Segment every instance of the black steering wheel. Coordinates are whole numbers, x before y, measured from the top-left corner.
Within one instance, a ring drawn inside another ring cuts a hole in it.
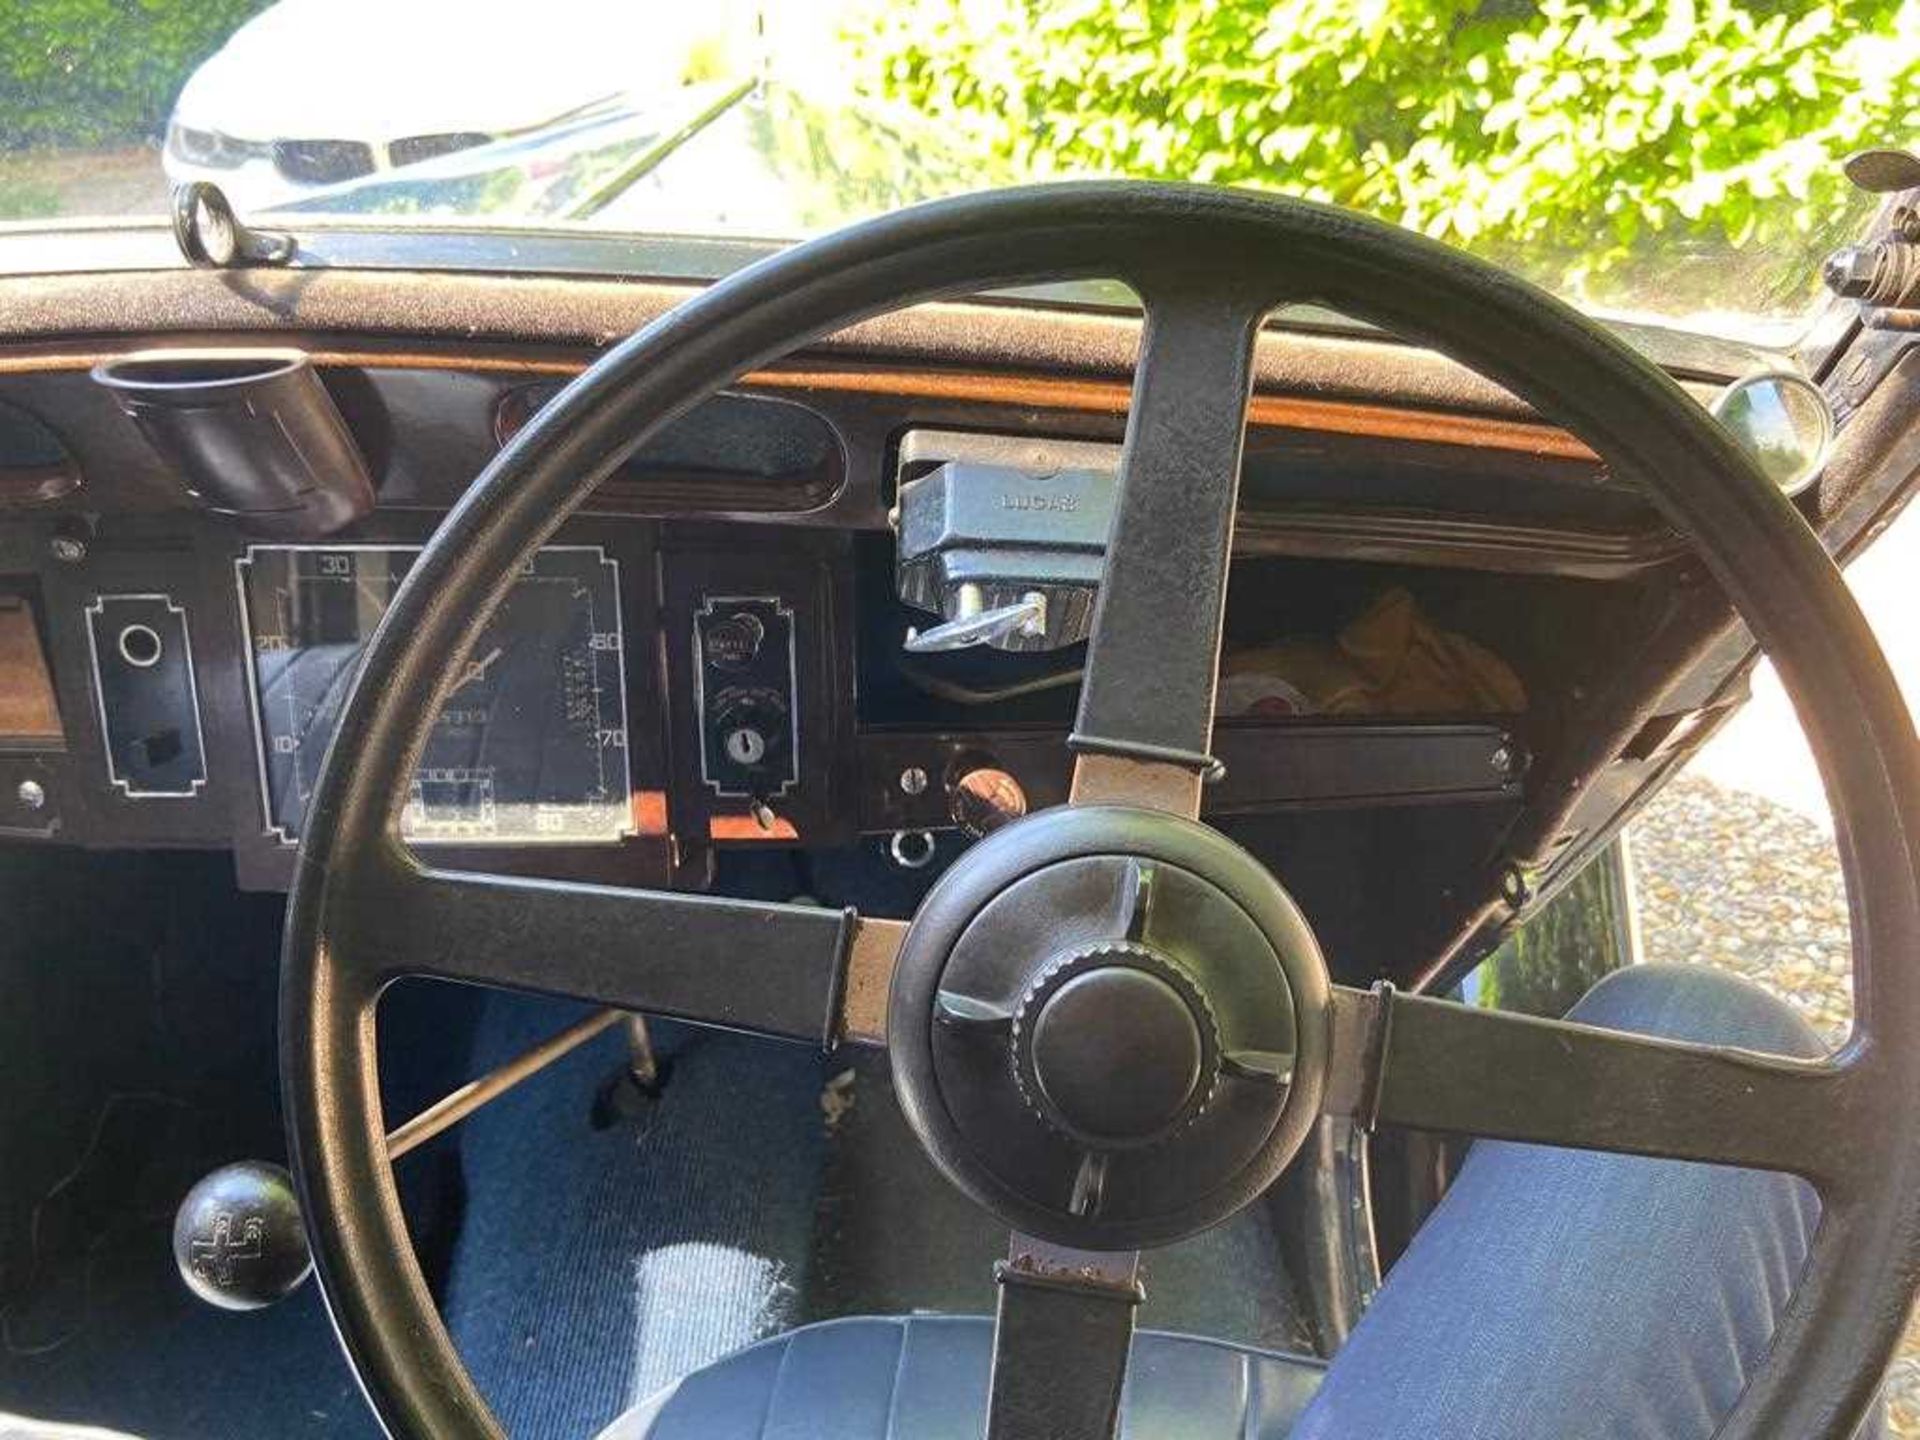
[[[1171,1239],[1222,1220],[1279,1174],[1320,1112],[1460,1133],[1790,1171],[1814,1184],[1824,1207],[1807,1264],[1766,1359],[1720,1435],[1847,1439],[1871,1402],[1914,1295],[1920,1248],[1920,877],[1920,778],[1913,727],[1878,648],[1833,565],[1797,512],[1671,379],[1572,309],[1488,265],[1387,225],[1316,205],[1209,188],[1089,183],[1005,191],[914,208],[789,250],[713,287],[609,352],[518,434],[446,519],[409,574],[366,653],[306,818],[283,955],[283,1077],[291,1143],[319,1276],[345,1348],[383,1422],[396,1436],[479,1437],[499,1430],[450,1343],[414,1260],[387,1159],[376,1075],[375,1000],[403,974],[524,988],[779,1036],[889,1044],[905,1109],[937,1164],[1035,1244],[1115,1251]],[[1272,875],[1194,817],[1207,768],[1225,581],[1256,331],[1276,303],[1315,300],[1461,359],[1585,440],[1689,536],[1781,671],[1826,778],[1851,900],[1858,1025],[1832,1060],[1794,1061],[1331,986],[1310,932]],[[753,368],[877,312],[986,288],[1096,275],[1132,285],[1146,309],[1114,523],[1079,708],[1072,803],[1006,827],[955,863],[910,927],[820,909],[446,872],[424,865],[399,842],[398,804],[456,666],[518,569],[623,457],[676,416]]]

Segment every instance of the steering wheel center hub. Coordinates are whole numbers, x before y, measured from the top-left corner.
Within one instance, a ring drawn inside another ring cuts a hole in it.
[[[1172,984],[1143,968],[1107,963],[1075,975],[1051,993],[1033,1018],[1027,1057],[1046,1111],[1066,1134],[1080,1136],[1093,1145],[1130,1146],[1151,1141],[1183,1117],[1201,1084],[1203,1055],[1202,1032],[1191,1005]]]
[[[1267,871],[1224,837],[1194,823],[1145,810],[1085,808],[1044,813],[998,831],[955,865],[930,895],[906,940],[895,975],[889,1029],[897,1092],[916,1131],[948,1178],[1017,1227],[1064,1244],[1106,1249],[1165,1242],[1217,1223],[1262,1190],[1296,1149],[1316,1111],[1325,1053],[1327,983],[1323,963],[1300,914]]]

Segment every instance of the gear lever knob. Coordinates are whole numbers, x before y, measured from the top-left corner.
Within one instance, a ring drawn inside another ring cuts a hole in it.
[[[174,1256],[184,1283],[201,1299],[226,1310],[259,1309],[285,1298],[304,1281],[311,1269],[311,1260],[295,1188],[288,1172],[279,1166],[252,1160],[225,1165],[204,1177],[188,1192],[177,1211],[172,1237]]]

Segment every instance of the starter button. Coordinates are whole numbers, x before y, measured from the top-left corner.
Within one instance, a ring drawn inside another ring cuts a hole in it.
[[[741,611],[710,623],[705,630],[704,647],[706,657],[715,667],[726,670],[740,670],[753,662],[765,637],[765,627],[760,618],[749,612]]]

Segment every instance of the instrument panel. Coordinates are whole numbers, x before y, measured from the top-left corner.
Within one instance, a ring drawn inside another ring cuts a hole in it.
[[[434,725],[402,810],[402,834],[416,844],[504,845],[616,843],[634,832],[618,561],[596,545],[554,545],[529,560],[482,633]],[[365,648],[419,552],[418,545],[252,545],[235,561],[257,746],[261,808],[267,832],[286,845],[297,843],[317,774]]]
[[[753,848],[804,847],[828,878],[855,855],[931,866],[998,822],[1067,799],[1079,659],[1073,646],[946,651],[927,642],[958,621],[991,638],[1074,637],[1085,599],[1060,585],[1094,545],[1058,522],[1091,504],[1034,506],[1035,485],[923,484],[945,523],[931,539],[905,532],[901,491],[947,466],[1003,466],[1033,477],[1111,465],[1122,421],[1079,383],[1116,384],[1098,356],[1058,352],[1059,376],[922,372],[863,359],[768,371],[743,391],[709,400],[601,483],[511,589],[437,716],[418,772],[393,799],[404,835],[445,867],[695,891],[747,882],[836,895]],[[1721,650],[1678,688],[1653,663],[1713,612],[1706,586],[1658,613],[1663,646],[1633,645],[1684,546],[1636,492],[1547,425],[1480,415],[1478,392],[1382,389],[1379,406],[1301,398],[1291,355],[1249,433],[1225,641],[1241,671],[1293,682],[1393,585],[1406,587],[1437,629],[1473,638],[1526,680],[1527,706],[1223,716],[1215,745],[1225,773],[1202,797],[1206,814],[1277,865],[1338,949],[1415,954],[1455,934],[1502,846],[1551,825],[1552,875],[1567,873],[1727,691]],[[326,358],[322,379],[375,484],[376,507],[328,540],[272,516],[218,517],[83,370],[66,364],[4,376],[6,403],[42,418],[67,448],[75,502],[40,492],[0,529],[0,840],[125,849],[230,849],[241,889],[279,891],[291,882],[319,768],[366,647],[432,529],[517,425],[553,394],[555,351],[455,341],[390,348],[370,334],[364,359]],[[1566,701],[1580,675],[1641,673],[1667,697],[1630,752],[1602,752],[1604,711]],[[1383,913],[1350,876],[1389,865],[1432,900],[1419,915]],[[1589,797],[1564,818],[1561,778],[1579,771]]]

